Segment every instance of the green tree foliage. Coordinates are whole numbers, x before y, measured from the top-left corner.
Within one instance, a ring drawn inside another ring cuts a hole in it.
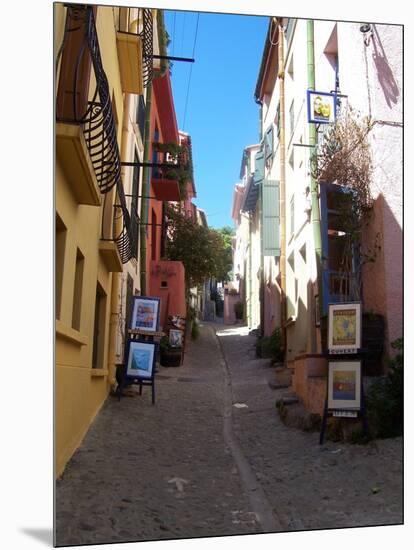
[[[374,437],[382,438],[393,437],[402,435],[403,429],[403,339],[401,338],[391,343],[391,346],[396,350],[396,354],[389,361],[389,370],[387,376],[380,379],[373,383],[368,392],[367,399],[367,409],[370,429]]]
[[[200,225],[190,218],[186,217],[183,213],[167,206],[166,211],[168,222],[165,256],[167,260],[180,261],[184,264],[187,287],[200,286],[208,277],[214,277],[218,280],[225,280],[232,264],[230,247],[230,258],[224,239],[219,231]]]
[[[215,277],[221,281],[225,281],[231,278],[230,273],[232,269],[233,260],[232,247],[232,241],[234,234],[234,229],[229,226],[223,226],[225,227],[215,230],[222,239],[224,247],[222,253],[221,259],[221,263],[220,276]]]

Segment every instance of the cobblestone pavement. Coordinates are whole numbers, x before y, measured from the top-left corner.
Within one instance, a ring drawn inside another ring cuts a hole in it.
[[[271,389],[268,383],[275,376],[267,361],[254,358],[254,339],[244,327],[226,327],[203,323],[198,341],[189,344],[183,366],[176,368],[159,367],[156,377],[156,404],[152,406],[150,388],[144,388],[142,397],[134,387],[133,397],[108,398],[80,447],[56,484],[56,545],[61,546],[245,534],[336,527],[395,524],[402,522],[402,443],[400,438],[362,446],[333,443],[318,445],[318,434],[306,433],[284,426],[276,413],[275,402],[281,391]]]
[[[248,405],[233,411],[233,429],[256,476],[264,488],[268,498],[283,527],[288,530],[315,529],[402,524],[403,492],[403,473],[402,438],[374,441],[367,445],[355,445],[327,441],[319,446],[319,433],[308,433],[283,425],[275,411],[275,402],[286,390],[271,390],[267,382],[274,380],[273,368],[269,367],[269,361],[256,359],[254,347],[255,338],[248,335],[248,329],[239,327],[232,330],[217,331],[226,358],[232,381],[233,401]]]

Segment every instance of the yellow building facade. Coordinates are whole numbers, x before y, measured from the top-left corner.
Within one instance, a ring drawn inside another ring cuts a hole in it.
[[[134,291],[139,290],[139,200],[141,185],[141,174],[120,162],[142,161],[143,137],[139,122],[144,108],[145,85],[151,81],[152,59],[148,54],[153,44],[153,12],[146,9],[54,4],[56,74],[55,177],[56,231],[55,244],[56,365],[55,384],[55,476],[61,476],[67,462],[81,442],[115,382],[116,365],[125,336],[120,328],[120,316],[125,315],[125,288],[127,276],[131,278]]]

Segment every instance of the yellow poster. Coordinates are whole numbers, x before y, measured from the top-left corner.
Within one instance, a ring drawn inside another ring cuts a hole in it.
[[[356,309],[335,309],[333,312],[333,320],[332,333],[333,337],[332,342],[334,346],[357,346],[357,320]]]

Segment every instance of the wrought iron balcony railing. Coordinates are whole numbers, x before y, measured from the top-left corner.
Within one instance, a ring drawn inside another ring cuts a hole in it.
[[[109,203],[106,195],[104,202],[104,213],[102,219],[101,240],[115,242],[117,246],[122,263],[126,263],[132,258],[137,259],[140,220],[136,208],[136,202],[132,201],[130,210],[128,208],[123,188],[117,188],[117,199],[115,204]],[[110,223],[107,223],[107,216],[110,216]]]
[[[95,24],[95,20],[92,6],[76,5],[69,5],[67,9],[67,14],[63,46],[61,50],[62,60],[57,99],[57,121],[82,125],[87,146],[101,193],[105,193],[111,190],[121,178],[120,158],[116,135],[116,127],[112,109],[111,98],[107,78],[103,68]],[[91,95],[89,92],[90,71],[92,66],[94,71],[95,89]]]
[[[153,75],[153,26],[152,9],[143,9],[143,26],[142,30],[140,34],[142,39],[143,45],[143,76],[144,86],[146,86],[152,81]]]
[[[121,176],[121,165],[116,133],[116,127],[108,82],[103,67],[95,24],[94,6],[67,4],[67,14],[63,44],[58,55],[61,60],[61,64],[57,102],[56,117],[58,122],[81,125],[101,194],[106,194],[116,186],[119,203],[116,207],[117,213],[114,217],[113,233],[109,239],[116,242],[123,264],[136,255],[137,241],[133,229],[137,221],[137,214],[128,212]],[[91,94],[89,88],[90,81],[95,81],[95,89]],[[122,225],[122,230],[117,232],[115,228]],[[91,79],[91,68],[94,73],[94,79]],[[106,236],[102,235],[103,240],[109,240]],[[122,215],[122,223],[118,219]]]

